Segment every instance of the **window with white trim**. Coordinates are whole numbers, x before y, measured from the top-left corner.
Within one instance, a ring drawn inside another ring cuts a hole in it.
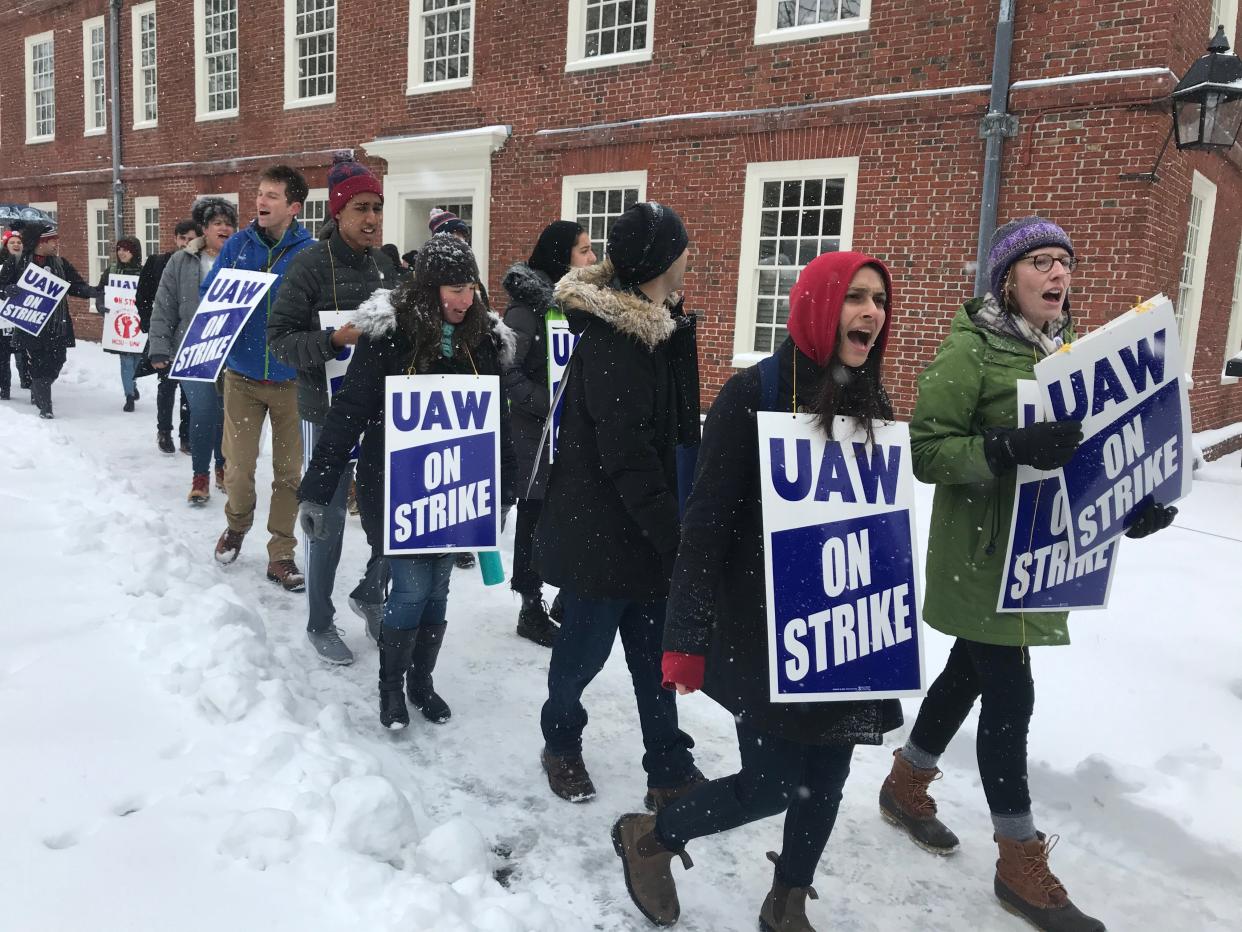
[[[136,233],[142,245],[144,259],[161,252],[159,196],[144,196],[134,198],[135,227]]]
[[[853,157],[846,158],[748,164],[745,186],[733,361],[734,366],[749,365],[775,351],[785,339],[789,310],[788,294],[803,267],[823,252],[848,250],[851,244],[859,161]]]
[[[1238,0],[1212,0],[1208,23],[1209,28],[1208,32],[1209,38],[1215,35],[1218,25],[1224,25],[1226,36],[1232,46],[1236,44],[1234,41],[1238,16]]]
[[[411,0],[407,93],[422,93],[466,87],[472,85],[473,61],[474,0]]]
[[[655,0],[569,0],[566,58],[566,71],[572,71],[651,60]]]
[[[791,41],[866,30],[869,26],[871,0],[756,0],[755,44],[764,44]]]
[[[330,103],[335,102],[337,0],[285,0],[285,108]]]
[[[628,208],[646,199],[647,172],[642,171],[564,176],[562,183],[562,218],[580,223],[590,237],[593,249],[600,260],[604,258],[607,238],[615,219]]]
[[[135,129],[155,127],[158,123],[158,84],[156,6],[152,0],[134,7],[131,11],[133,112]]]
[[[88,231],[88,246],[92,271],[91,280],[97,280],[106,271],[112,260],[111,249],[112,227],[112,217],[111,202],[107,199],[91,199],[86,202],[86,215]]]
[[[195,57],[196,79],[196,119],[200,121],[237,116],[239,108],[239,65],[238,0],[195,0],[195,33],[197,53]]]
[[[1231,310],[1224,357],[1226,361],[1242,353],[1242,239],[1240,239],[1236,259],[1232,295]],[[1231,384],[1237,381],[1233,376],[1221,380]]]
[[[328,192],[326,188],[310,189],[298,217],[303,226],[309,231],[311,235],[317,237],[324,223],[330,218]]]
[[[58,224],[58,205],[56,201],[50,202],[29,202],[27,206],[44,211],[52,218],[53,222]]]
[[[1186,370],[1191,372],[1197,339],[1209,248],[1211,239],[1217,190],[1214,184],[1195,170],[1193,177],[1183,261],[1175,307]]]
[[[55,84],[54,35],[52,31],[25,37],[26,115],[26,143],[49,141],[55,139]]]
[[[106,132],[108,103],[106,57],[106,38],[104,17],[100,16],[82,22],[84,102],[84,136],[100,135]]]

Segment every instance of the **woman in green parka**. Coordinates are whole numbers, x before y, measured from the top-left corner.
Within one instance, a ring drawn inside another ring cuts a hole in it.
[[[939,819],[927,786],[941,774],[936,763],[980,696],[982,701],[977,737],[978,764],[1000,851],[993,889],[1003,905],[1045,931],[1102,932],[1104,924],[1077,909],[1047,863],[1052,841],[1034,829],[1027,777],[1027,734],[1035,700],[1028,647],[1068,644],[1067,612],[996,613],[1002,583],[1018,464],[1048,470],[1067,464],[1083,437],[1079,421],[1048,422],[1017,428],[1017,382],[1034,378],[1034,365],[1072,337],[1068,298],[1071,276],[1077,263],[1069,236],[1057,224],[1032,215],[997,229],[988,252],[991,293],[963,305],[930,366],[922,373],[910,433],[915,476],[936,486],[927,552],[923,617],[929,625],[956,638],[944,671],[928,691],[906,745],[898,751],[880,793],[881,813],[925,848],[941,855],[955,851],[959,840]],[[1132,525],[1127,536],[1140,537],[1169,525],[1176,510],[1150,502]]]

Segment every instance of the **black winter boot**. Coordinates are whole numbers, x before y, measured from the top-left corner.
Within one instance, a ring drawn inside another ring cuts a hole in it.
[[[447,722],[451,716],[451,710],[434,689],[432,676],[448,624],[420,625],[416,630],[417,637],[413,649],[413,653],[406,680],[407,692],[410,700],[426,719],[437,724]]]
[[[159,430],[157,433],[157,444],[160,452],[168,454],[173,454],[177,451],[173,443],[170,431]]]
[[[52,380],[45,378],[34,378],[31,384],[31,403],[38,407],[41,417],[47,419],[53,418],[51,392]]]
[[[403,694],[403,686],[418,629],[399,629],[384,625],[381,630],[379,643],[380,655],[379,690],[381,723],[385,728],[404,727],[409,724],[409,716]]]
[[[532,594],[522,593],[522,605],[516,627],[517,635],[544,647],[551,647],[556,639],[559,629],[550,619],[546,605],[543,601],[541,591]]]
[[[135,411],[135,405],[136,395],[126,395],[126,400],[122,410],[128,413]]]

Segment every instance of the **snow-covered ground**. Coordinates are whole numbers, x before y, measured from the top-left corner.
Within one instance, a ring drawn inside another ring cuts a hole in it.
[[[376,721],[376,652],[349,610],[338,619],[359,662],[335,669],[319,662],[304,639],[304,596],[286,594],[264,579],[265,533],[253,532],[237,565],[219,568],[209,555],[223,524],[221,495],[200,511],[185,505],[190,461],[155,450],[154,379],[143,379],[138,414],[124,414],[116,359],[84,344],[75,350],[55,391],[56,421],[40,422],[20,391],[0,408],[0,577],[4,599],[0,680],[0,928],[6,932],[196,930],[486,930],[627,930],[647,927],[627,897],[607,832],[617,813],[638,808],[644,788],[632,695],[619,650],[585,698],[591,715],[585,756],[600,793],[589,805],[571,806],[550,795],[537,760],[547,652],[513,636],[517,604],[506,587],[483,588],[477,571],[456,571],[437,685],[455,711],[451,723],[384,733]],[[1173,528],[1146,541],[1125,541],[1110,611],[1075,616],[1073,648],[1034,652],[1037,704],[1030,745],[1037,824],[1062,836],[1052,863],[1080,904],[1118,930],[1230,930],[1242,927],[1242,627],[1242,469],[1235,453],[1203,469]],[[944,860],[923,853],[878,818],[875,798],[893,747],[858,749],[837,829],[821,865],[811,915],[824,930],[1016,930],[1026,926],[997,908],[990,888],[995,849],[973,757],[973,719],[949,749],[936,790],[942,816],[964,839],[960,854]],[[771,873],[763,852],[780,846],[779,818],[690,845],[696,867],[679,876],[684,930],[751,930]],[[730,716],[698,694],[679,705],[706,774],[721,775],[737,766]],[[365,562],[357,519],[349,526],[337,600]],[[928,673],[939,671],[950,641],[929,631]],[[930,490],[920,488],[921,517],[928,519]]]

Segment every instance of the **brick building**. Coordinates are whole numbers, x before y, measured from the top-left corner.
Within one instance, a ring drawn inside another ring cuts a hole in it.
[[[120,2],[120,88],[109,82],[108,0],[20,0],[7,3],[0,46],[0,201],[26,201],[58,211],[64,255],[97,276],[111,241],[111,92],[119,90],[124,222],[150,248],[168,248],[172,226],[199,193],[238,195],[246,218],[258,168],[279,159],[303,168],[314,189],[304,214],[312,224],[324,216],[326,167],[336,149],[352,148],[385,178],[387,238],[405,251],[425,240],[428,209],[445,205],[469,216],[492,294],[507,263],[526,256],[541,226],[558,217],[580,219],[601,241],[609,218],[634,199],[659,198],[684,214],[693,239],[687,293],[702,319],[701,359],[709,399],[735,366],[757,359],[782,338],[783,297],[802,263],[823,249],[853,247],[885,257],[895,272],[897,330],[887,375],[902,414],[910,411],[916,379],[973,283],[983,156],[979,127],[987,104],[998,3],[890,0],[287,0],[269,3],[216,0]],[[1075,5],[1018,1],[1009,108],[1020,130],[1005,146],[999,220],[1038,211],[1068,227],[1083,263],[1073,283],[1080,328],[1099,324],[1139,297],[1162,291],[1175,297],[1196,385],[1191,394],[1196,430],[1242,422],[1242,388],[1222,376],[1223,360],[1242,348],[1242,145],[1225,154],[1167,152],[1155,183],[1122,176],[1149,170],[1171,124],[1165,99],[1221,21],[1235,38],[1239,0],[1113,0]],[[83,304],[80,332],[99,332]]]

